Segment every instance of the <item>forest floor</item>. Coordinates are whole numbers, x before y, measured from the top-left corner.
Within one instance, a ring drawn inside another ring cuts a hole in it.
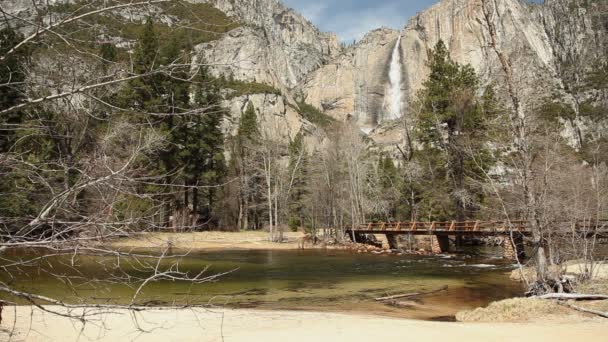
[[[170,246],[179,249],[216,249],[274,250],[297,249],[301,248],[302,240],[306,234],[299,232],[283,232],[283,243],[274,243],[269,241],[269,233],[262,231],[220,232],[211,231],[213,232],[196,232],[180,233],[158,232],[138,234],[132,237],[116,239],[110,242],[110,247],[123,249],[128,248],[160,248]]]
[[[277,311],[183,309],[173,310],[154,309],[137,313],[118,310],[100,313],[88,308],[92,320],[83,325],[79,320],[66,318],[29,306],[5,307],[0,334],[0,340],[9,342],[9,333],[15,333],[10,340],[19,341],[228,341],[330,341],[355,341],[388,340],[473,342],[482,341],[550,341],[554,342],[582,340],[588,342],[599,341],[604,342],[608,333],[608,325],[605,320],[592,319],[576,322],[564,322],[551,319],[525,323],[455,323],[406,320],[382,317],[313,312]],[[46,308],[62,313],[67,313],[66,309],[55,307]],[[83,313],[80,309],[70,312],[77,315]]]

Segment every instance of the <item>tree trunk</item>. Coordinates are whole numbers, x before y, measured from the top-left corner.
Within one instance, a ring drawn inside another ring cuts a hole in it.
[[[248,230],[249,228],[249,224],[250,226],[249,219],[249,197],[247,196],[245,196],[243,204],[243,228],[241,229]]]
[[[186,180],[184,180],[184,205],[187,209],[189,205],[189,182]]]
[[[542,239],[541,225],[539,223],[536,200],[531,187],[533,174],[532,169],[532,158],[529,143],[529,137],[527,132],[526,115],[522,106],[513,81],[513,72],[511,64],[508,58],[499,48],[497,42],[497,32],[494,24],[492,20],[494,8],[489,0],[482,0],[482,8],[486,24],[488,28],[490,39],[490,46],[496,54],[501,64],[504,73],[509,95],[513,108],[510,118],[512,129],[514,133],[514,142],[521,164],[521,181],[523,189],[523,207],[526,211],[526,217],[532,230],[534,247],[537,249],[536,257],[537,275],[539,280],[545,280],[546,276],[546,257]]]
[[[267,165],[265,165],[266,169],[265,171],[266,173],[267,196],[268,211],[269,223],[269,227],[270,241],[274,241],[274,237],[273,214],[273,210],[272,191],[271,176],[270,161],[266,160]]]
[[[198,218],[199,207],[198,202],[199,204],[199,190],[197,186],[195,181],[193,181],[192,184],[193,188],[192,189],[192,212],[193,218],[192,225],[195,226],[197,222],[196,221],[197,216]],[[209,209],[209,216],[211,212]]]

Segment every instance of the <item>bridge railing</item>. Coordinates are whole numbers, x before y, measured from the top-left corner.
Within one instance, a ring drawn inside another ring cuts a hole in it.
[[[520,220],[514,221],[458,221],[408,222],[372,222],[360,225],[354,228],[354,231],[379,232],[451,232],[506,232],[510,231],[521,232],[525,232],[529,231],[527,221]],[[583,231],[587,230],[594,231],[608,230],[608,220],[592,220],[582,221],[572,222],[555,223],[555,228],[566,231],[568,230]]]
[[[510,223],[505,221],[465,221],[461,222],[453,221],[436,221],[432,222],[374,222],[363,224],[355,228],[355,230],[370,231],[468,231],[491,231],[526,230],[525,221],[511,221]]]

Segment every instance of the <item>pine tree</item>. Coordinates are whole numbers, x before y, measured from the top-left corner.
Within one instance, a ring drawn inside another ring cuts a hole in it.
[[[258,149],[261,139],[257,121],[257,116],[253,104],[250,102],[239,120],[239,125],[237,135],[234,140],[234,153],[233,157],[235,168],[235,172],[239,179],[239,194],[238,198],[239,216],[238,223],[239,229],[248,229],[252,226],[258,229],[260,213],[257,210],[257,203],[261,203],[260,186],[262,180],[258,171],[259,167],[258,162]]]
[[[166,137],[166,143],[152,159],[156,159],[157,169],[150,172],[157,175],[164,175],[164,186],[158,191],[165,206],[165,216],[183,214],[202,215],[202,221],[209,222],[212,218],[212,210],[217,198],[216,188],[227,172],[224,157],[224,137],[221,127],[226,112],[221,106],[222,99],[218,82],[211,76],[206,68],[200,68],[195,76],[191,76],[188,68],[182,67],[189,64],[188,55],[181,47],[180,42],[172,40],[162,45],[152,20],[148,18],[139,38],[133,56],[133,72],[143,76],[129,82],[123,91],[122,102],[151,128]],[[162,67],[163,73],[157,72]]]
[[[99,54],[102,60],[101,67],[104,72],[108,72],[108,67],[109,65],[117,60],[117,55],[118,53],[116,48],[114,44],[110,43],[104,43],[100,45],[100,50]]]
[[[123,88],[123,92],[121,96],[121,106],[132,110],[136,112],[160,112],[162,100],[162,77],[153,71],[160,65],[159,55],[160,49],[159,38],[152,19],[149,16],[137,41],[132,60],[133,66],[133,73],[142,76],[128,82],[126,87]]]
[[[0,217],[23,217],[34,212],[36,204],[30,197],[34,189],[31,180],[25,174],[9,167],[8,163],[0,166]],[[26,78],[25,67],[30,60],[31,50],[25,45],[0,62],[0,87],[0,110],[12,107],[24,100],[25,96],[24,82]],[[15,143],[18,141],[20,126],[26,120],[25,111],[14,111],[0,117],[0,154],[15,152]],[[9,26],[0,30],[0,57],[4,55],[24,38]]]
[[[300,131],[289,144],[288,148],[289,156],[289,162],[290,188],[288,209],[289,209],[288,225],[294,232],[298,228],[303,225],[306,203],[309,195],[308,190],[308,168],[309,166],[308,155],[304,145],[304,137]]]
[[[425,198],[426,206],[424,210],[432,218],[444,219],[453,218],[461,221],[473,217],[483,198],[482,192],[471,179],[477,178],[492,166],[491,154],[486,143],[489,138],[486,133],[492,112],[483,110],[483,101],[477,97],[478,87],[478,79],[470,65],[461,65],[451,60],[449,53],[443,42],[439,41],[430,55],[430,75],[420,94],[421,108],[420,123],[416,133],[418,140],[423,143],[424,153],[418,155],[418,159],[423,166],[429,168],[429,172],[425,173],[422,197]]]
[[[395,187],[397,183],[398,177],[398,170],[394,163],[393,159],[389,156],[381,155],[379,159],[378,166],[378,171],[381,187],[384,189],[389,189]]]
[[[180,64],[186,65],[189,62],[180,49],[178,43],[173,40],[166,45],[162,47],[158,62],[159,66],[167,68],[167,72],[155,77],[155,88],[159,98],[155,103],[157,112],[164,114],[154,120],[155,127],[166,134],[167,138],[167,145],[160,153],[160,161],[165,172],[171,173],[182,168],[186,164],[183,160],[180,162],[178,155],[184,143],[183,138],[193,134],[192,139],[198,138],[198,132],[192,132],[194,126],[189,123],[193,116],[183,114],[190,110],[191,105],[190,100],[190,82],[186,81],[189,77],[187,70],[183,68],[170,68],[169,65]],[[167,179],[167,184],[171,183],[170,179]],[[200,79],[200,74],[196,76]],[[193,120],[197,120],[195,115]]]
[[[259,133],[257,121],[257,118],[253,104],[250,101],[247,106],[246,110],[241,117],[239,124],[238,136],[241,140],[256,141],[259,137]]]
[[[399,170],[390,156],[383,154],[381,154],[378,160],[377,171],[377,186],[379,190],[379,197],[386,205],[386,211],[382,217],[378,217],[378,220],[397,219],[400,213],[399,206],[403,192],[402,182],[399,176]]]
[[[26,97],[24,86],[25,75],[24,66],[28,63],[31,51],[26,47],[22,47],[17,51],[8,56],[7,58],[0,62],[0,84],[5,85],[0,88],[0,109],[6,109],[16,105]],[[16,111],[3,115],[0,119],[0,152],[7,152],[11,147],[14,141],[15,131],[15,125],[22,123],[24,119],[24,115],[23,111]],[[24,38],[9,26],[0,30],[0,56],[4,55]]]
[[[137,74],[144,74],[148,72],[153,71],[158,64],[158,57],[160,44],[158,35],[153,21],[151,17],[148,17],[140,35],[138,38],[137,45],[134,55],[133,61],[133,71]]]
[[[186,206],[191,204],[193,212],[203,214],[203,220],[208,222],[211,217],[217,194],[215,187],[219,185],[226,172],[224,153],[224,137],[221,126],[226,114],[221,105],[220,90],[215,79],[211,78],[206,68],[201,68],[195,79],[195,87],[193,103],[193,109],[202,112],[182,117],[180,123],[173,131],[173,143],[177,148],[177,156],[179,165],[183,170],[184,184],[191,189],[184,192],[184,201]],[[205,187],[203,201],[199,197],[199,190],[201,186]]]

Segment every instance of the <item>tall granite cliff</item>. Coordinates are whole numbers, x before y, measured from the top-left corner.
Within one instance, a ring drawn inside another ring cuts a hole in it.
[[[195,24],[201,11],[207,11],[206,16],[213,17],[209,7],[200,7],[207,4],[222,12],[228,20],[219,24],[212,23],[208,25],[235,27],[224,33],[206,35],[194,48],[194,61],[200,61],[203,56],[212,74],[247,83],[255,82],[271,86],[259,88],[259,93],[248,93],[244,95],[228,96],[224,103],[231,113],[225,124],[225,133],[233,133],[240,117],[250,101],[255,105],[262,128],[282,142],[287,142],[302,129],[311,129],[311,123],[304,119],[295,108],[290,89],[296,86],[309,73],[339,55],[342,49],[335,34],[321,32],[305,18],[276,0],[183,0],[160,3],[155,2],[145,6],[126,7],[102,13],[97,17],[82,23],[86,25],[101,23],[97,40],[110,41],[120,48],[132,51],[136,36],[132,34],[134,26],[143,24],[147,17],[152,17],[157,25],[162,26],[161,30],[168,31]],[[37,28],[27,23],[39,23],[47,25],[76,12],[83,13],[101,6],[113,6],[121,2],[73,0],[12,0],[1,2],[2,10],[8,14],[10,25],[27,35],[32,34]],[[56,62],[51,53],[47,58],[35,58],[33,64],[44,63],[50,65],[61,60],[59,55]],[[279,89],[281,93],[267,92],[269,88]],[[184,9],[195,13],[189,16],[184,16]],[[215,32],[223,32],[223,27],[214,27]]]
[[[264,83],[280,90],[279,99],[264,93],[234,97],[226,102],[236,120],[249,100],[262,107],[257,110],[263,116],[285,118],[281,131],[293,136],[302,127],[311,124],[297,114],[295,99],[303,100],[340,121],[353,120],[365,131],[374,129],[388,117],[389,71],[392,52],[401,36],[399,48],[402,64],[403,115],[408,115],[411,105],[428,74],[428,53],[440,39],[445,42],[454,60],[463,64],[471,64],[480,77],[482,87],[493,85],[502,97],[506,97],[501,66],[490,46],[489,31],[482,8],[483,0],[443,0],[412,18],[401,30],[377,29],[367,34],[362,40],[347,48],[341,47],[335,34],[321,32],[305,18],[276,0],[185,0],[192,4],[210,4],[239,24],[235,28],[195,46],[195,53],[210,63],[212,74],[245,82]],[[529,109],[546,97],[558,95],[576,110],[582,102],[608,103],[608,96],[605,85],[591,83],[589,75],[606,69],[608,49],[608,1],[572,0],[547,0],[542,4],[532,4],[524,0],[492,0],[490,20],[497,29],[498,47],[508,55],[514,71],[517,91]],[[75,0],[11,0],[1,2],[4,11],[29,20],[43,7],[49,4],[73,3]],[[116,11],[116,15],[126,22],[141,22],[151,14],[160,22],[170,27],[181,21],[175,14],[168,14],[154,4],[144,12],[138,9]],[[115,43],[129,47],[130,40],[119,36]],[[45,16],[43,20],[52,20],[52,16]]]
[[[231,32],[221,39],[199,47],[210,64],[224,65],[213,69],[218,74],[229,75],[243,81],[253,81],[266,83],[279,87],[293,88],[308,74],[338,55],[342,51],[335,34],[321,32],[306,19],[277,0],[243,0],[239,1],[223,0],[209,0],[208,2],[228,15],[247,25]],[[201,2],[196,0],[188,0],[192,2]]]
[[[605,93],[598,93],[597,89],[581,87],[586,81],[587,75],[599,64],[605,64],[608,22],[605,1],[550,0],[541,5],[519,0],[496,0],[491,2],[492,13],[490,19],[497,28],[498,47],[508,55],[515,73],[517,90],[529,109],[546,96],[559,95],[574,106],[582,100],[594,97],[594,101],[606,101]],[[494,52],[490,47],[490,38],[482,7],[482,0],[444,0],[413,17],[401,32],[401,51],[403,63],[403,84],[405,115],[408,111],[408,105],[421,87],[428,74],[428,53],[440,39],[446,43],[453,59],[461,64],[471,64],[480,77],[483,87],[492,84],[505,96],[502,68]],[[378,124],[386,114],[386,108],[381,99],[387,95],[387,50],[397,42],[397,33],[388,29],[372,33],[337,59],[310,74],[306,81],[300,86],[309,103],[321,109],[326,109],[328,114],[340,119],[353,115],[365,129]],[[326,108],[327,104],[333,104],[332,108]]]

